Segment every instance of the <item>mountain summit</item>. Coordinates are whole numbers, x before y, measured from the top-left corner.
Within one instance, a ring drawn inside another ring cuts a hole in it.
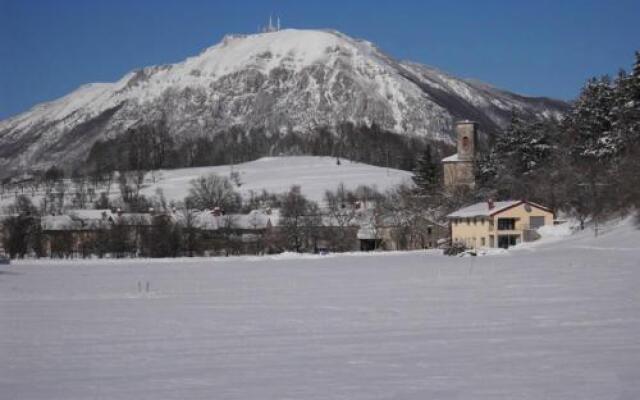
[[[370,42],[354,39],[336,31],[287,29],[268,33],[227,36],[219,43],[180,63],[149,67],[129,73],[115,83],[88,84],[59,99],[36,106],[26,112],[0,122],[0,170],[43,167],[62,161],[67,165],[83,162],[96,143],[115,140],[132,128],[160,124],[176,149],[189,140],[211,139],[232,129],[248,137],[260,131],[264,140],[273,141],[293,133],[299,138],[312,138],[321,128],[333,133],[341,123],[376,127],[392,134],[423,140],[451,143],[453,121],[460,118],[477,120],[486,134],[496,133],[507,125],[512,109],[529,118],[558,119],[566,106],[563,102],[542,98],[530,98],[503,91],[482,83],[456,78],[436,69],[415,63],[398,61],[380,51]],[[275,149],[271,143],[263,149]]]

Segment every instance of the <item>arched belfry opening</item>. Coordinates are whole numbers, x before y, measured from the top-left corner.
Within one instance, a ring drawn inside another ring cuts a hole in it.
[[[463,149],[467,149],[469,146],[469,140],[468,136],[464,136],[462,139],[462,145]]]

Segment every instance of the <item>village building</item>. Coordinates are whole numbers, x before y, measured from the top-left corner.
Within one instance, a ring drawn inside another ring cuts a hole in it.
[[[77,209],[75,210],[68,210],[65,214],[57,215],[45,215],[40,218],[40,225],[42,233],[42,249],[45,255],[63,258],[63,257],[86,256],[90,254],[93,250],[93,245],[98,238],[98,232],[108,229],[117,221],[118,216],[109,209],[87,210],[89,209]]]
[[[457,121],[454,128],[456,135],[456,141],[457,153],[443,159],[442,158],[445,188],[452,189],[457,187],[464,186],[471,188],[475,188],[475,171],[476,151],[478,142],[477,123],[469,120]]]
[[[50,215],[41,217],[40,222],[42,233],[42,246],[43,254],[52,257],[57,257],[61,258],[68,257],[72,257],[76,255],[81,255],[87,252],[85,244],[95,237],[96,227],[84,223],[80,220],[74,219],[68,215]]]
[[[127,256],[136,255],[141,247],[142,235],[160,220],[165,219],[173,220],[172,215],[165,213],[155,213],[151,210],[147,213],[124,213],[119,210],[100,209],[94,210],[84,209],[66,210],[65,214],[57,215],[47,215],[40,217],[40,223],[42,235],[42,246],[43,254],[47,256],[64,258],[71,257],[85,257],[93,254],[104,255],[101,249],[105,244],[104,242],[117,237],[119,241],[130,243],[130,248],[124,249],[114,256]]]
[[[357,224],[357,237],[360,251],[385,250],[389,251],[431,249],[438,248],[445,242],[448,235],[448,228],[422,215],[413,215],[401,213],[388,213],[380,214],[372,213],[361,216]]]
[[[554,213],[546,207],[524,200],[512,200],[496,202],[491,201],[477,203],[458,210],[446,216],[450,223],[452,243],[462,243],[468,248],[507,248],[523,242],[533,241],[540,238],[536,230],[542,226],[553,225]]]
[[[278,209],[253,210],[245,214],[230,214],[222,213],[219,209],[199,211],[193,215],[193,225],[205,235],[204,240],[209,253],[225,255],[232,254],[259,254],[277,252],[277,242],[276,235],[280,221],[280,214]],[[186,215],[178,213],[178,221],[184,225]]]

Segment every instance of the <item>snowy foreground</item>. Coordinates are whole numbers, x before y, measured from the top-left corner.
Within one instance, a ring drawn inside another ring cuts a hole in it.
[[[640,233],[625,223],[596,239],[587,233],[493,256],[458,258],[423,252],[255,258],[149,261],[19,262],[0,272],[0,399],[507,399],[640,399]]]

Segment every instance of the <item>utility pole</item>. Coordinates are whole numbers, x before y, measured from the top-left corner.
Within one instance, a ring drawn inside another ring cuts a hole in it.
[[[390,169],[389,162],[389,150],[387,150],[386,153],[386,172],[388,177],[390,174],[389,167]]]

